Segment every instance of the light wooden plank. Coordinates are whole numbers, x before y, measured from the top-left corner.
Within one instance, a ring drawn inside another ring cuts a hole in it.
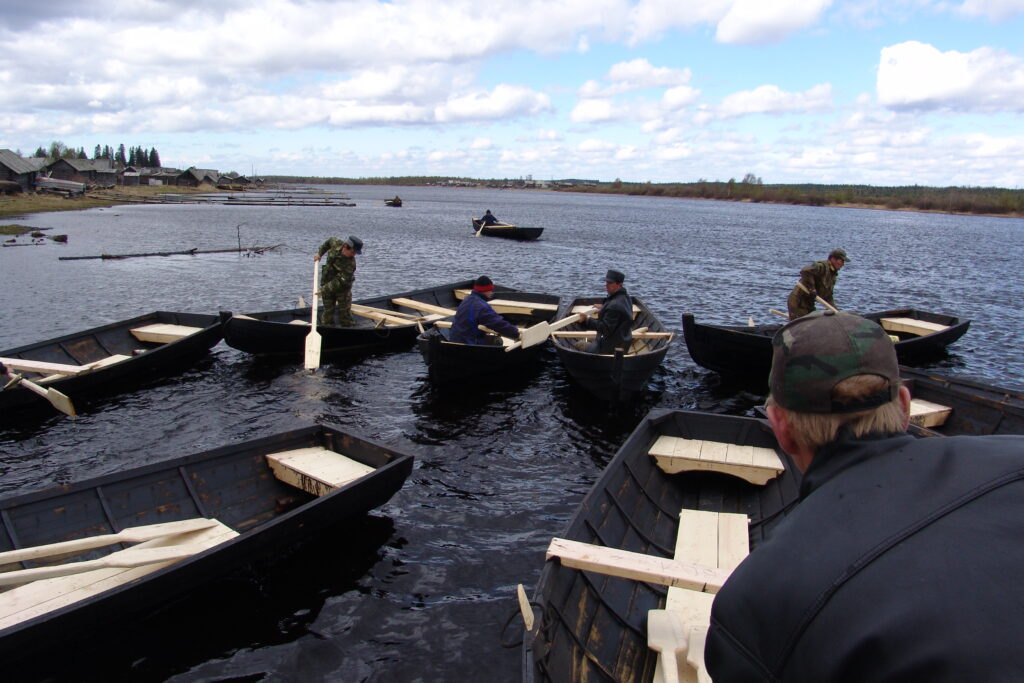
[[[106,568],[72,575],[41,580],[13,588],[0,594],[0,629],[6,628],[98,594],[134,580],[174,563],[167,562],[132,568]],[[138,544],[131,548],[164,547],[179,545],[200,545],[207,548],[223,543],[238,535],[235,531],[217,521],[215,526],[193,532],[155,539]]]
[[[332,491],[374,471],[374,468],[351,459],[339,453],[320,447],[309,447],[270,454],[266,456],[276,478],[318,496],[326,495]]]
[[[881,318],[880,323],[883,329],[892,332],[902,332],[922,336],[946,330],[949,326],[937,323],[905,317],[892,317],[890,318]]]
[[[447,308],[407,298],[397,297],[390,300],[392,304],[423,312],[440,315],[444,317],[449,317],[455,314],[455,309]]]
[[[552,332],[552,337],[577,338],[595,338],[597,334],[596,330],[565,330]],[[675,335],[671,332],[638,332],[634,330],[631,336],[635,339],[670,339]]]
[[[202,328],[181,325],[162,323],[155,323],[148,325],[131,329],[131,333],[140,341],[144,342],[161,343],[170,343],[202,331]]]
[[[710,566],[655,557],[623,550],[581,543],[565,539],[553,538],[547,552],[547,559],[558,558],[563,566],[629,579],[716,593],[728,577],[729,573]]]
[[[685,439],[684,438],[664,436],[659,437],[660,444],[655,452],[649,452],[660,469],[669,474],[691,471],[713,471],[736,476],[758,485],[763,485],[785,470],[781,460],[773,449],[759,448],[750,451],[736,450],[737,455],[730,459],[730,450],[734,445],[716,442]],[[749,463],[739,461],[740,457],[746,458],[748,453],[751,460]],[[669,448],[672,443],[676,444],[669,455]]]
[[[14,358],[0,358],[0,362],[11,370],[16,370],[34,372],[45,374],[76,375],[81,374],[90,370],[89,365],[77,365],[20,359]]]
[[[749,553],[749,521],[747,516],[743,514],[727,513],[720,513],[717,518],[718,532],[718,556],[717,567],[730,571],[734,570]]]
[[[951,413],[952,408],[939,404],[916,398],[911,399],[910,416],[910,421],[917,426],[930,428],[943,425]]]
[[[730,464],[745,465],[751,465],[753,460],[753,447],[748,445],[728,444],[725,461]]]

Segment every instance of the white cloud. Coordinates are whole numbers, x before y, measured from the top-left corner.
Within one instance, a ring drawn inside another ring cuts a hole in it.
[[[701,91],[688,86],[677,86],[666,90],[662,98],[662,104],[669,109],[679,109],[694,104],[699,98]]]
[[[894,109],[931,109],[946,108],[962,111],[992,112],[997,111],[1024,112],[1024,59],[985,46],[967,53],[952,51],[942,52],[932,46],[915,40],[884,48],[881,52],[876,84],[876,91],[879,103]]]
[[[958,7],[959,11],[968,16],[983,16],[997,22],[1006,20],[1017,14],[1024,13],[1024,0],[966,0]]]
[[[449,98],[446,102],[435,109],[435,121],[446,122],[464,120],[497,119],[520,115],[534,115],[551,108],[550,98],[545,94],[536,92],[527,87],[502,84],[490,92],[483,91]]]
[[[611,100],[605,99],[587,99],[580,102],[575,106],[570,114],[570,120],[574,123],[591,123],[615,120],[621,118],[622,114],[616,110]]]
[[[609,97],[641,89],[679,86],[689,83],[693,75],[689,68],[677,69],[666,67],[655,67],[646,58],[639,58],[626,62],[621,62],[612,66],[604,78],[610,85],[602,86],[598,80],[589,80],[581,86],[577,94],[582,98],[590,98]]]
[[[723,43],[736,44],[764,44],[780,42],[796,31],[812,26],[818,22],[822,14],[831,4],[831,0],[736,0],[717,26],[716,39]]]
[[[753,90],[734,93],[724,98],[717,110],[719,117],[733,117],[754,114],[803,113],[828,111],[832,106],[832,90],[830,84],[819,84],[803,92],[793,93],[784,91],[774,85],[763,85]]]
[[[483,150],[490,149],[494,147],[494,141],[488,138],[476,138],[471,142],[470,148],[476,150]]]

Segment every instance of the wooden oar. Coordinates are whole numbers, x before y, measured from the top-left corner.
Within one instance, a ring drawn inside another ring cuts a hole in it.
[[[315,370],[320,366],[321,348],[321,344],[322,340],[317,328],[319,277],[319,261],[314,259],[313,289],[312,298],[310,330],[306,337],[305,344],[305,350],[304,367],[308,370]]]
[[[505,348],[506,352],[514,350],[518,348],[527,348],[542,343],[555,331],[579,321],[579,314],[574,314],[553,323],[549,323],[543,321],[531,327],[522,330],[519,341]],[[588,315],[598,309],[592,307],[580,313]]]
[[[789,318],[788,314],[782,312],[776,309],[770,307],[769,312],[771,313],[787,319]]]
[[[647,628],[648,646],[658,653],[662,666],[663,679],[665,683],[679,683],[678,669],[678,654],[687,652],[689,639],[679,615],[668,610],[660,609],[653,609],[648,612]]]
[[[479,227],[475,233],[474,232],[474,237],[480,237],[483,229],[485,226],[484,222],[481,218]]]
[[[177,535],[216,526],[219,522],[211,519],[198,518],[192,519],[127,528],[118,533],[99,535],[44,545],[18,549],[0,553],[0,566],[11,563],[69,553],[73,553],[123,542],[134,543],[172,535]]]
[[[409,308],[423,312],[445,316],[446,317],[456,315],[456,310],[443,307],[402,297],[391,298],[392,304]]]
[[[819,295],[815,295],[815,299],[829,310],[833,312],[837,312],[839,310],[825,300]]]
[[[203,551],[206,547],[199,545],[152,547],[142,548],[130,548],[99,559],[53,566],[36,568],[0,573],[0,585],[10,585],[74,574],[105,568],[129,568],[182,559]]]
[[[4,389],[20,384],[29,390],[41,396],[53,405],[53,407],[69,416],[76,417],[76,411],[70,398],[65,394],[56,389],[49,387],[45,388],[31,381],[24,378],[21,374],[12,372],[4,366],[0,366],[12,377],[12,381],[7,384]]]

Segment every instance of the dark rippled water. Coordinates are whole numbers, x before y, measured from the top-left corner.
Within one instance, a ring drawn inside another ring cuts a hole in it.
[[[590,400],[572,385],[552,354],[533,375],[487,392],[436,391],[428,384],[424,365],[415,350],[327,366],[310,376],[297,364],[262,362],[222,345],[184,375],[86,405],[77,421],[55,416],[0,426],[0,495],[33,490],[272,433],[309,421],[333,421],[416,452],[417,467],[402,491],[372,515],[154,617],[109,650],[70,657],[69,678],[116,680],[334,680],[355,681],[518,680],[519,652],[500,646],[501,625],[515,609],[514,588],[520,582],[533,587],[550,537],[561,532],[579,500],[642,415],[652,407],[692,408],[747,415],[764,397],[730,386],[691,362],[680,335],[642,402],[614,410]],[[708,323],[772,322],[768,308],[781,308],[800,267],[842,245],[854,259],[841,274],[836,300],[846,309],[872,311],[908,305],[973,319],[971,331],[931,367],[1016,388],[1024,387],[1022,283],[1017,264],[1024,253],[1024,220],[874,211],[464,189],[345,187],[356,208],[134,206],[30,216],[18,222],[70,235],[68,244],[0,249],[0,290],[4,295],[0,350],[160,309],[202,312],[269,310],[290,306],[311,287],[311,255],[326,236],[355,234],[365,241],[354,294],[358,298],[435,285],[485,273],[501,284],[570,297],[601,294],[604,271],[612,266],[627,273],[627,286],[678,332],[683,310]],[[57,261],[58,256],[235,247],[282,244],[281,250],[252,258],[229,254],[101,261]],[[542,241],[525,244],[471,236],[468,221],[488,208],[508,222],[546,227]],[[400,210],[382,204],[397,192],[406,202]]]

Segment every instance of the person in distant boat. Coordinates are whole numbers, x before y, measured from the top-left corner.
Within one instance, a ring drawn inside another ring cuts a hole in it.
[[[495,225],[499,223],[498,219],[497,219],[488,208],[480,220],[484,226],[490,226]]]
[[[818,311],[786,324],[774,335],[768,417],[779,444],[803,474],[798,503],[730,575],[714,599],[704,653],[708,673],[716,683],[759,681],[1018,681],[1024,668],[1024,650],[1019,643],[1024,587],[1018,576],[1024,556],[1024,436],[1008,435],[917,439],[906,433],[912,397],[901,381],[894,344],[878,324],[847,312]]]
[[[616,270],[608,270],[605,279],[605,288],[607,295],[603,302],[594,306],[599,309],[595,320],[584,314],[580,314],[580,324],[589,329],[598,331],[595,340],[586,346],[586,352],[601,354],[614,354],[618,349],[627,350],[632,341],[633,306],[632,301],[624,285],[624,274]]]
[[[318,262],[325,253],[327,257],[320,279],[320,294],[323,306],[320,313],[319,324],[333,326],[352,327],[356,325],[351,309],[353,283],[355,278],[356,264],[355,256],[361,253],[363,243],[358,237],[350,236],[345,239],[332,237],[323,242],[313,261]]]
[[[391,201],[396,204],[400,204],[403,202],[397,194]]]
[[[789,319],[794,320],[815,310],[816,296],[820,296],[831,305],[834,306],[833,292],[839,271],[849,260],[844,250],[838,248],[831,251],[826,260],[816,262],[801,269],[799,280],[790,294],[787,300]]]
[[[478,326],[482,325],[505,337],[519,339],[520,330],[496,312],[487,301],[493,296],[494,284],[487,276],[480,276],[475,281],[471,292],[459,305],[448,337],[451,342],[476,345],[490,345],[500,343],[494,337],[480,330]]]

